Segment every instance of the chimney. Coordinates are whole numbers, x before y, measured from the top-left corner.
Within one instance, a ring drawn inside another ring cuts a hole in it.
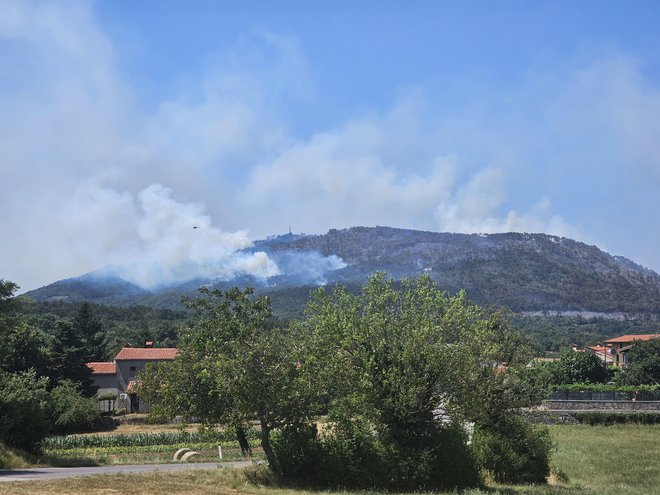
[[[152,341],[148,341],[145,343],[145,347],[148,348],[153,348],[153,343]]]

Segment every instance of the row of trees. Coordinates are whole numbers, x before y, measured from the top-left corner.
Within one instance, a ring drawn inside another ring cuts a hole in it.
[[[547,473],[551,444],[546,430],[526,423],[519,408],[530,403],[534,395],[526,383],[504,369],[529,360],[528,349],[510,332],[504,314],[475,306],[462,291],[453,297],[438,289],[429,277],[406,281],[398,291],[383,274],[374,275],[358,296],[343,289],[317,290],[307,308],[307,318],[284,327],[273,326],[268,298],[255,298],[252,291],[201,289],[202,297],[186,302],[196,315],[194,326],[183,329],[179,337],[179,355],[174,362],[149,368],[142,378],[140,394],[154,406],[154,412],[166,416],[183,415],[234,428],[241,443],[245,446],[243,431],[253,419],[259,421],[262,446],[270,467],[283,477],[329,486],[407,489],[439,489],[471,486],[479,483],[479,472],[487,470],[500,481],[543,481]],[[463,425],[473,422],[476,430],[470,446]]]
[[[50,432],[63,433],[91,427],[99,421],[97,401],[92,397],[95,392],[86,363],[98,357],[99,324],[88,306],[83,306],[73,321],[59,320],[49,333],[31,324],[18,310],[19,303],[13,296],[18,286],[11,282],[0,279],[0,443],[32,451],[38,450],[40,440]]]
[[[101,361],[112,360],[123,346],[130,344],[134,346],[142,346],[148,340],[161,347],[177,347],[177,328],[187,323],[188,316],[186,312],[140,306],[109,306],[85,302],[49,301],[35,302],[20,296],[17,301],[17,311],[27,323],[49,334],[54,333],[61,321],[73,322],[81,312],[86,311],[94,317],[96,327],[95,332],[98,336],[96,352]]]
[[[651,385],[660,385],[660,339],[653,339],[648,341],[636,343],[633,348],[628,351],[629,364],[623,369],[615,367],[609,367],[595,354],[587,352],[577,352],[569,349],[562,352],[558,361],[551,362],[537,363],[533,366],[526,368],[522,371],[521,376],[536,388],[541,391],[553,386],[573,384],[599,384],[611,382],[616,385],[628,386]]]

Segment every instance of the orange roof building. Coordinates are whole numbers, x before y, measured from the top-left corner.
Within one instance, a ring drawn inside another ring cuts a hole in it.
[[[657,338],[660,338],[660,334],[630,334],[606,340],[604,343],[607,344],[620,344],[629,345],[636,341],[646,341]]]
[[[142,361],[153,361],[172,360],[176,357],[177,349],[175,348],[158,348],[148,347],[144,348],[124,347],[120,351],[115,358],[115,361],[137,360]]]
[[[619,367],[625,367],[628,363],[628,352],[636,343],[648,341],[654,339],[660,338],[660,334],[630,334],[606,340],[604,343],[606,345],[614,359],[613,364]]]
[[[614,357],[611,352],[611,348],[609,347],[598,345],[593,346],[589,346],[585,347],[585,352],[590,352],[594,354],[607,364],[614,364]]]
[[[177,353],[177,348],[154,348],[152,342],[147,342],[145,347],[141,348],[133,347],[123,347],[112,362],[89,362],[86,366],[92,370],[92,378],[99,389],[99,394],[104,395],[115,393],[118,398],[119,406],[134,412],[141,412],[150,410],[148,404],[141,403],[136,393],[139,373],[145,369],[148,364],[175,360]],[[115,409],[114,403],[107,408]]]
[[[85,365],[92,370],[92,375],[116,375],[116,364],[112,362],[91,362]]]

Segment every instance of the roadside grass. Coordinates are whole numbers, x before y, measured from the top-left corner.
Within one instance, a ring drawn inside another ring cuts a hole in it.
[[[25,495],[59,495],[120,494],[127,493],[143,495],[181,495],[186,494],[215,495],[309,495],[330,494],[383,495],[383,492],[362,491],[358,492],[335,491],[337,492],[295,489],[269,484],[263,485],[254,483],[254,477],[249,475],[251,470],[236,470],[229,469],[199,470],[173,473],[127,474],[107,476],[92,476],[44,482],[12,482],[0,483],[0,494]],[[466,491],[464,495],[596,495],[596,492],[563,487],[541,486],[523,486],[519,487],[492,487]],[[411,493],[402,495],[420,495]]]
[[[550,428],[557,448],[553,458],[553,484],[522,486],[499,485],[488,482],[485,488],[465,491],[463,495],[660,495],[660,425],[624,425],[602,426],[576,425],[557,425]],[[127,493],[149,495],[179,494],[226,495],[233,494],[276,495],[317,495],[328,492],[290,488],[279,485],[262,466],[243,470],[226,469],[200,470],[172,473],[132,474],[82,477],[46,482],[0,482],[0,495],[13,494],[74,495]],[[377,492],[362,491],[352,493],[370,495]],[[336,491],[337,494],[347,495],[352,492]]]
[[[36,462],[36,458],[26,452],[19,449],[8,448],[0,444],[0,469],[15,469],[28,467],[32,465]]]

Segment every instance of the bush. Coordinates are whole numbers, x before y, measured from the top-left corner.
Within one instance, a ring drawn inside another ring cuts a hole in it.
[[[328,469],[324,472],[326,479],[322,480],[325,486],[347,488],[379,488],[389,484],[383,462],[385,455],[382,444],[378,439],[368,423],[362,420],[344,420],[334,423],[332,431],[323,437],[323,464]]]
[[[51,429],[53,433],[63,434],[90,431],[100,423],[100,414],[97,399],[93,397],[87,398],[81,394],[79,386],[69,380],[63,380],[60,384],[51,391]]]
[[[22,373],[8,373],[0,371],[0,442],[9,447],[19,448],[32,452],[38,452],[40,442],[47,434],[49,430],[49,424],[47,408],[50,397],[46,389],[48,380],[43,377],[38,378],[33,371]]]
[[[280,470],[278,474],[287,480],[298,480],[304,483],[313,484],[319,482],[322,470],[327,469],[324,462],[322,446],[317,434],[317,427],[310,425],[303,425],[296,427],[289,427],[273,432],[271,440],[273,450],[278,461]]]
[[[291,428],[278,432],[273,439],[273,448],[280,464],[280,473],[284,480],[325,488],[405,490],[435,490],[458,489],[476,486],[479,480],[476,464],[466,445],[465,432],[458,426],[424,425],[430,427],[418,438],[411,437],[408,445],[385,438],[375,433],[365,421],[355,420],[333,424],[333,429],[319,438],[315,427]]]
[[[496,481],[506,483],[540,483],[545,481],[548,474],[550,457],[553,446],[548,429],[544,426],[532,425],[523,418],[515,415],[506,415],[501,418],[499,425],[480,425],[476,427],[473,439],[473,449],[479,465],[482,469],[490,473]]]
[[[572,416],[576,418],[578,422],[593,425],[610,425],[623,423],[626,424],[660,424],[660,413],[646,412],[625,412],[621,413],[611,412],[573,412]]]
[[[429,424],[423,426],[422,430],[412,437],[413,442],[397,442],[386,445],[384,460],[384,470],[389,476],[389,488],[400,490],[433,490],[464,489],[478,485],[480,480],[476,461],[467,444],[467,435],[461,426],[457,424],[445,425]]]

